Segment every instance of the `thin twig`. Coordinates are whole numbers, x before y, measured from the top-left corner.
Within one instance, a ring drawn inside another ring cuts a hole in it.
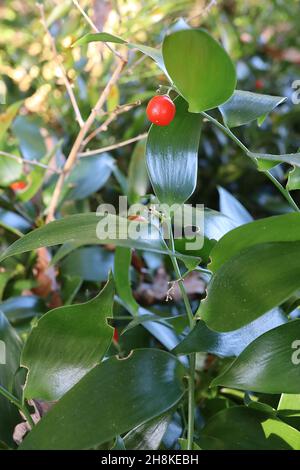
[[[56,63],[59,68],[68,94],[75,113],[76,119],[80,127],[84,126],[84,122],[81,115],[72,87],[68,79],[66,71],[60,59],[56,46],[55,41],[48,28],[45,17],[44,6],[38,2],[37,6],[40,12],[41,22],[48,37],[50,42],[51,50],[52,48],[53,57]]]
[[[79,150],[81,149],[82,143],[94,122],[97,115],[105,103],[113,86],[117,81],[126,63],[124,60],[120,60],[115,70],[100,96],[95,106],[92,110],[88,118],[79,132],[66,161],[63,170],[58,179],[49,206],[47,213],[46,224],[54,219],[55,212],[58,205],[64,182],[66,177],[72,169],[76,162]]]
[[[201,12],[188,19],[188,23],[189,22],[193,20],[198,17],[205,16],[209,13],[210,9],[214,6],[217,5],[217,0],[211,0],[201,11]]]
[[[47,165],[42,163],[35,160],[31,160],[20,157],[16,155],[12,154],[2,151],[0,151],[0,155],[10,158],[16,161],[21,164],[26,164],[39,167],[53,172],[59,174],[62,172],[58,170]]]
[[[83,147],[84,147],[95,137],[100,133],[106,131],[108,127],[117,117],[119,115],[129,111],[133,108],[140,105],[141,101],[140,100],[133,103],[126,104],[121,106],[117,106],[111,113],[109,113],[107,118],[100,126],[87,136],[87,138],[83,141],[82,146]]]
[[[86,21],[95,32],[98,33],[100,32],[96,25],[95,24],[80,5],[78,1],[76,0],[72,0],[74,5],[75,5],[82,15]],[[125,61],[124,57],[120,54],[114,49],[106,42],[104,42],[105,46],[112,52],[120,59],[124,61]]]
[[[128,145],[135,142],[142,140],[146,138],[148,134],[147,133],[143,133],[133,138],[105,147],[104,147],[97,149],[88,151],[81,153],[78,154],[79,157],[85,157],[94,156],[102,153],[120,148]]]

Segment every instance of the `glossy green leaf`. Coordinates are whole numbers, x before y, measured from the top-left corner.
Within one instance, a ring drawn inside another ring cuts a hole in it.
[[[222,410],[211,418],[202,430],[199,442],[202,449],[207,450],[296,450],[300,450],[300,434],[299,432],[268,413],[242,406],[234,406],[227,409]]]
[[[250,214],[244,206],[234,197],[226,190],[222,187],[218,187],[219,197],[220,199],[219,203],[220,207],[220,212],[235,221],[239,225],[243,225],[254,220]]]
[[[153,59],[162,70],[166,74],[164,63],[160,49],[156,49],[142,44],[131,43],[123,39],[118,36],[110,34],[110,33],[101,32],[99,33],[91,33],[87,34],[78,40],[73,44],[73,47],[82,45],[87,44],[91,42],[108,42],[127,45],[126,46],[131,49],[136,49]]]
[[[282,215],[270,217],[258,220],[234,229],[228,233],[216,244],[211,252],[211,261],[209,268],[215,273],[221,266],[221,265],[246,248],[262,243],[277,242],[300,241],[300,214],[294,213],[291,213]]]
[[[14,329],[10,325],[4,314],[0,310],[0,385],[11,393],[19,395],[21,390],[19,385],[15,383],[15,375],[20,366],[20,357],[22,345],[21,341]],[[22,420],[17,408],[0,394],[0,440],[11,446],[15,447],[15,443],[13,439],[13,432],[16,425]]]
[[[299,430],[300,432],[300,394],[282,394],[277,408],[278,412],[278,416],[285,422],[291,426]]]
[[[286,97],[274,96],[249,92],[247,91],[235,90],[231,98],[222,105],[219,108],[223,117],[224,122],[227,127],[234,127],[241,126],[268,114],[275,108],[286,100]]]
[[[135,247],[141,249],[166,252],[166,246],[160,237],[157,229],[153,228],[153,234],[152,239],[148,234],[148,223],[143,224],[138,222],[130,221],[130,225],[138,231],[141,228],[140,234],[136,240],[126,237],[128,233],[128,226],[129,222],[125,219],[111,214],[107,215],[92,213],[86,213],[70,216],[53,222],[31,232],[11,245],[3,255],[1,259],[14,255],[36,249],[43,246],[52,246],[69,242],[73,242],[83,244],[115,244],[123,246]],[[97,225],[102,223],[101,228]],[[96,234],[98,229],[99,238]]]
[[[171,413],[167,413],[146,423],[139,426],[128,433],[124,438],[124,443],[127,450],[154,450],[158,449],[169,424],[171,417]]]
[[[197,179],[198,150],[200,138],[201,126],[201,117],[193,115],[187,111],[187,104],[180,96],[175,100],[176,108],[176,114],[174,120],[167,126],[158,126],[152,125],[148,135],[146,151],[146,158],[149,177],[155,193],[161,203],[166,203],[170,205],[176,203],[180,204],[185,202],[195,190]]]
[[[194,352],[208,352],[223,357],[237,356],[253,341],[264,333],[278,326],[287,322],[285,315],[278,309],[274,309],[247,325],[237,330],[226,333],[218,333],[209,329],[203,321],[198,321],[195,327],[172,352],[179,355],[190,354]]]
[[[192,29],[188,30],[182,30],[165,37],[162,48],[164,61],[167,71],[178,91],[186,100],[189,104],[189,112],[197,113],[214,108],[228,100],[234,91],[236,83],[236,75],[234,66],[226,52],[217,41],[210,36],[207,32],[201,29]]]
[[[224,263],[215,274],[209,284],[206,299],[202,302],[198,313],[211,329],[225,332],[237,329],[253,321],[260,316],[288,299],[300,286],[300,266],[298,256],[300,256],[300,242],[276,242],[272,243],[264,243],[252,246]]]
[[[0,114],[0,143],[5,135],[5,134],[9,128],[16,116],[23,102],[22,101],[18,101],[7,108],[5,112]]]
[[[139,306],[134,297],[132,292],[130,271],[132,254],[130,249],[123,247],[117,247],[115,253],[114,275],[116,287],[116,290],[120,298],[132,315],[138,315]]]
[[[186,371],[175,357],[161,350],[136,350],[126,359],[121,360],[114,357],[108,359],[93,369],[60,400],[27,436],[21,445],[19,449],[88,449],[108,441],[166,412],[179,402],[184,393],[183,378]]]
[[[281,163],[285,163],[299,167],[300,165],[300,153],[282,154],[277,155],[254,152],[249,151],[247,154],[248,156],[256,161],[259,159],[268,162],[275,162],[276,164]],[[261,168],[263,172],[266,168],[259,165],[259,168]]]
[[[299,190],[300,188],[300,168],[298,167],[294,167],[288,174],[288,180],[286,186],[286,188],[290,191],[295,190]]]
[[[296,320],[280,326],[267,332],[252,342],[228,368],[212,382],[211,386],[221,385],[227,387],[266,393],[288,393],[295,394],[299,392],[300,386],[300,376],[299,372],[300,358],[300,320]]]
[[[51,401],[57,400],[63,395],[100,361],[109,347],[113,333],[113,328],[108,325],[107,321],[112,315],[112,310],[114,291],[113,282],[111,278],[98,296],[86,303],[61,307],[50,311],[42,317],[32,331],[25,345],[22,355],[22,365],[29,369],[24,394],[27,399],[36,398]]]
[[[83,245],[112,244],[144,250],[152,251],[164,254],[169,254],[169,251],[157,227],[144,222],[128,221],[127,219],[111,214],[84,213],[71,216],[50,223],[29,233],[19,240],[14,243],[4,252],[0,258],[1,261],[10,256],[30,251],[43,246],[48,247],[68,242],[74,244],[78,247]],[[197,261],[195,257],[183,255],[179,253],[175,253],[177,257],[187,264]]]

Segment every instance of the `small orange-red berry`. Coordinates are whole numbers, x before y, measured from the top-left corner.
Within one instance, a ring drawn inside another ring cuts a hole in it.
[[[10,188],[14,191],[18,191],[22,190],[27,186],[26,182],[22,181],[15,181],[17,182],[13,182],[10,186]]]
[[[154,124],[160,126],[166,126],[170,124],[175,117],[176,109],[175,105],[171,99],[166,95],[157,95],[150,100],[147,107],[146,111],[148,119]]]

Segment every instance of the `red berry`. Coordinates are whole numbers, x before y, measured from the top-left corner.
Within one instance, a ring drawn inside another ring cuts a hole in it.
[[[17,181],[13,183],[10,186],[10,188],[14,191],[18,191],[22,190],[27,186],[26,182],[22,181]]]
[[[257,79],[255,83],[255,88],[259,90],[259,89],[263,89],[264,88],[264,84],[262,80],[258,79]]]
[[[159,95],[152,98],[148,103],[146,111],[148,119],[154,124],[161,126],[165,126],[169,125],[174,118],[176,112],[176,108],[172,100],[166,95]]]

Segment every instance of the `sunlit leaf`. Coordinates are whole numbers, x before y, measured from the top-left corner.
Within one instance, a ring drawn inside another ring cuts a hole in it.
[[[32,331],[25,345],[22,355],[22,365],[29,369],[24,394],[25,398],[36,398],[50,401],[59,399],[91,369],[98,364],[108,348],[112,338],[113,330],[107,323],[108,317],[112,316],[112,310],[114,290],[112,278],[97,297],[86,303],[61,307],[50,311],[40,319],[37,325]]]
[[[237,127],[248,123],[263,116],[264,117],[287,99],[286,97],[274,96],[255,93],[247,91],[236,90],[228,101],[219,107],[223,117],[224,123],[229,127]]]
[[[300,449],[300,433],[296,430],[265,412],[241,406],[235,406],[221,411],[212,417],[201,431],[201,436],[199,442],[202,449],[207,450],[279,450]]]
[[[198,148],[200,139],[201,123],[201,117],[189,113],[187,109],[187,104],[180,96],[175,100],[176,108],[176,114],[174,120],[167,126],[162,127],[154,125],[151,126],[148,136],[146,151],[146,159],[150,180],[156,195],[161,203],[166,203],[170,205],[176,203],[180,204],[185,202],[191,195],[195,189],[197,180]]]
[[[178,360],[168,353],[161,350],[137,350],[126,359],[122,360],[112,357],[93,369],[54,406],[28,435],[21,445],[19,449],[88,449],[108,441],[168,411],[179,402],[184,393],[183,377],[186,372]]]
[[[227,369],[212,382],[213,386],[220,385],[228,387],[257,392],[272,393],[284,393],[295,394],[299,391],[300,383],[299,367],[300,359],[300,320],[296,320],[280,326],[265,333],[250,344]]]
[[[197,113],[214,108],[228,100],[234,91],[236,83],[236,75],[234,66],[226,52],[216,40],[205,31],[201,29],[191,29],[187,30],[182,30],[165,37],[163,44],[163,58],[167,71],[178,91],[186,100],[189,104],[189,112]]]
[[[287,322],[285,315],[278,309],[274,309],[256,320],[241,328],[231,332],[223,333],[219,333],[209,329],[203,321],[198,321],[195,327],[172,352],[179,355],[186,354],[190,354],[194,352],[208,352],[223,357],[228,357],[237,356],[253,341],[264,333],[278,326]]]
[[[262,243],[277,242],[300,241],[300,214],[294,213],[291,213],[282,215],[265,218],[244,225],[228,232],[214,247],[211,253],[211,262],[209,267],[212,271],[216,272],[224,262],[228,260],[246,248]]]
[[[298,259],[300,255],[300,242],[276,242],[272,243],[263,243],[252,246],[244,250],[224,263],[215,274],[209,284],[206,298],[201,303],[198,313],[211,329],[218,331],[227,332],[241,327],[253,321],[260,316],[287,300],[300,286],[300,267]]]

